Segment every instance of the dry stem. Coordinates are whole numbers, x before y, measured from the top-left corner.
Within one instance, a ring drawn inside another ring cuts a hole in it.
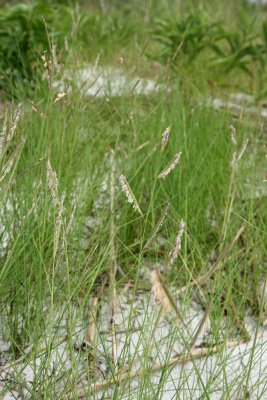
[[[176,364],[183,364],[190,361],[214,354],[225,348],[231,348],[246,342],[245,339],[241,341],[228,341],[224,344],[216,346],[210,347],[205,347],[192,350],[191,352],[184,355],[178,354],[174,357],[171,358],[168,362],[164,363],[156,363],[151,366],[150,372],[155,372],[164,368],[169,367]],[[76,396],[79,398],[85,397],[87,393],[95,393],[100,391],[112,385],[120,383],[126,379],[131,380],[148,373],[147,369],[140,369],[139,371],[135,371],[129,374],[125,373],[119,377],[119,381],[116,379],[104,380],[91,385],[80,389],[76,392]],[[70,398],[71,394],[69,393],[65,395],[65,398]]]

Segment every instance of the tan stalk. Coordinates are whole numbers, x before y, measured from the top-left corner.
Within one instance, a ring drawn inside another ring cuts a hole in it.
[[[232,340],[234,341],[228,341],[224,344],[211,347],[205,347],[193,350],[189,353],[184,355],[179,354],[174,357],[170,359],[165,363],[156,363],[151,366],[150,372],[155,372],[170,366],[178,364],[189,362],[193,360],[209,356],[223,350],[225,348],[232,348],[247,342],[245,340],[239,341]],[[130,373],[126,373],[120,376],[120,382],[116,379],[104,380],[100,382],[94,383],[90,386],[84,387],[76,391],[76,396],[79,398],[84,398],[87,394],[92,393],[98,392],[108,387],[121,382],[125,380],[132,380],[136,378],[147,374],[147,368],[146,368]],[[63,398],[69,398],[68,392]]]
[[[173,297],[165,283],[159,271],[159,270],[154,269],[156,270],[152,270],[150,275],[152,287],[152,291],[154,292],[155,302],[161,305],[163,308],[165,312],[169,312],[172,308],[173,309],[177,317],[178,323],[179,321],[182,323],[186,330],[188,330],[183,318],[183,317],[179,310]]]

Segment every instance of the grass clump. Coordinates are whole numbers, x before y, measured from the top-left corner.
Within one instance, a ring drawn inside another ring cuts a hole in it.
[[[42,50],[35,44],[32,51],[44,56],[30,93],[15,76],[9,82],[16,96],[10,104],[6,98],[1,119],[0,212],[0,259],[1,321],[0,338],[6,347],[1,350],[1,397],[13,393],[29,398],[76,398],[104,396],[115,398],[168,398],[169,393],[183,393],[186,398],[213,398],[216,392],[223,398],[246,397],[248,393],[262,398],[266,390],[265,373],[261,367],[266,349],[263,333],[266,322],[266,261],[265,257],[266,225],[265,193],[262,187],[265,171],[262,167],[264,133],[244,105],[234,116],[228,109],[216,111],[207,100],[212,95],[221,95],[221,87],[210,88],[210,68],[201,62],[202,40],[196,44],[199,60],[190,46],[195,24],[201,25],[203,37],[210,32],[201,20],[185,19],[188,46],[180,49],[202,72],[200,76],[184,63],[182,76],[169,75],[169,67],[156,65],[153,79],[161,81],[161,86],[148,95],[139,95],[134,88],[123,96],[109,96],[108,91],[90,98],[74,79],[66,78],[66,72],[79,69],[86,60],[81,49],[86,49],[87,25],[92,24],[96,34],[89,38],[95,47],[88,50],[97,71],[103,66],[101,56],[94,60],[98,50],[104,53],[103,63],[122,57],[119,71],[131,79],[134,69],[145,75],[154,68],[145,54],[144,38],[150,43],[150,27],[139,32],[132,42],[132,27],[142,23],[142,10],[128,12],[129,24],[117,22],[112,2],[109,16],[95,15],[92,7],[85,16],[77,14],[77,40],[69,41],[69,52],[62,52],[59,44],[52,53],[57,25],[64,32],[65,26],[48,19],[42,27]],[[147,27],[160,11],[156,6],[154,12],[145,11]],[[162,5],[162,20],[167,20],[166,6]],[[181,60],[174,58],[172,66],[176,71]],[[256,82],[257,78],[253,75],[241,79]],[[238,374],[231,374],[232,365],[239,370]],[[75,10],[69,7],[66,12],[69,17]],[[223,95],[232,96],[229,86]],[[44,19],[37,17],[37,27]],[[35,29],[28,25],[33,37]],[[121,48],[128,51],[121,57]],[[256,196],[255,185],[261,188]],[[256,377],[251,373],[257,367]],[[242,47],[248,43],[242,39]]]

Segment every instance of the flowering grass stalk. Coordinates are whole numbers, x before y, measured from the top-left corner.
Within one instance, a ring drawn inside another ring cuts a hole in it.
[[[11,114],[9,124],[8,121],[8,114],[6,110],[5,117],[2,131],[0,134],[0,155],[2,154],[4,147],[9,145],[12,140],[17,127],[18,122],[21,116],[22,111],[21,102],[14,111],[13,115]]]
[[[170,263],[172,266],[177,258],[179,252],[181,248],[181,242],[185,226],[185,224],[183,220],[182,219],[179,225],[179,229],[178,234],[176,238],[175,246],[173,251],[171,254],[170,259]]]
[[[240,151],[237,157],[237,161],[239,161],[243,156],[246,150],[248,143],[248,139],[246,139],[243,143]]]
[[[236,130],[234,126],[232,125],[230,125],[231,136],[231,140],[234,145],[237,145],[236,136]]]
[[[182,153],[180,152],[174,156],[172,160],[163,170],[158,176],[158,178],[160,178],[165,179],[169,174],[175,167],[178,163],[180,159]]]
[[[49,159],[48,159],[46,164],[47,168],[47,178],[48,186],[50,190],[53,203],[55,206],[57,205],[59,201],[58,196],[58,181],[56,172],[52,170],[51,164]]]
[[[170,132],[171,128],[171,126],[170,126],[163,132],[162,136],[162,140],[161,151],[163,151],[168,142]]]
[[[61,198],[58,203],[58,210],[56,220],[55,230],[54,245],[54,258],[55,258],[59,248],[59,242],[61,230],[61,228],[63,224],[64,203],[65,198],[65,194],[63,191]]]
[[[133,193],[129,185],[125,176],[124,175],[120,175],[119,179],[122,189],[122,190],[125,194],[128,202],[132,205],[135,211],[139,212],[140,215],[143,216],[143,214]]]

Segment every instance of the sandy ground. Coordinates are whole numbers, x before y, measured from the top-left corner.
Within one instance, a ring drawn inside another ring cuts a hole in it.
[[[126,96],[134,93],[140,95],[148,95],[157,91],[162,87],[153,80],[127,74],[122,68],[117,68],[110,66],[103,66],[105,67],[90,65],[90,64],[75,71],[66,71],[60,81],[58,80],[53,82],[54,88],[61,92],[69,91],[71,86],[68,86],[69,83],[74,84],[81,92],[84,96],[95,97],[111,97]]]
[[[203,357],[183,364],[175,362],[166,369],[159,367],[148,380],[148,389],[144,390],[150,398],[173,399],[198,399],[205,394],[205,387],[209,387],[211,394],[210,399],[221,399],[227,387],[231,387],[231,399],[239,399],[243,398],[246,385],[245,377],[251,364],[251,371],[248,382],[246,399],[267,399],[267,341],[266,330],[260,326],[254,344],[256,321],[249,315],[246,319],[246,329],[252,334],[252,339],[248,342],[225,349],[223,356],[225,364],[221,355],[216,354]],[[174,315],[163,315],[155,331],[153,329],[159,310],[159,306],[155,305],[152,297],[145,293],[140,293],[134,295],[129,291],[124,295],[117,296],[114,318],[116,330],[116,347],[119,370],[132,362],[131,372],[139,373],[146,366],[150,370],[156,365],[171,359],[179,353],[185,354],[185,341],[192,337],[196,332],[204,312],[198,304],[193,301],[184,308],[177,302],[182,312],[187,327],[187,331],[179,324],[174,323]],[[92,352],[95,358],[94,379],[98,386],[103,382],[110,381],[112,377],[107,361],[107,354],[112,360],[112,331],[110,327],[110,306],[106,303],[102,303],[95,332]],[[28,362],[22,362],[1,372],[1,380],[10,385],[10,390],[1,398],[5,400],[12,399],[30,399],[33,382],[45,362],[46,353]],[[60,376],[64,373],[70,376],[71,360],[70,344],[65,341],[52,349],[49,374],[52,380],[58,379],[58,387],[59,393],[66,379]],[[126,379],[120,383],[121,398],[140,399],[140,387],[144,378],[140,376],[136,378]],[[86,324],[77,317],[75,328],[76,334],[73,338],[73,344],[75,348],[90,346],[88,339],[88,321]],[[199,336],[192,353],[203,352],[203,348],[212,348],[213,324],[207,324],[204,330]],[[82,378],[79,387],[88,386],[88,381],[83,375],[86,358],[86,352],[75,352],[76,365],[80,365],[80,371],[77,375]],[[102,398],[104,392],[106,398],[112,398],[114,386],[111,385],[103,391],[99,390],[97,398]],[[7,352],[10,344],[0,341],[0,350],[2,354]],[[165,385],[160,384],[163,370],[167,377]],[[19,370],[24,378],[24,382],[20,383],[16,376]],[[62,320],[61,331],[64,337],[66,320]],[[143,354],[149,350],[149,356],[145,365]],[[57,313],[55,320],[59,317]]]

